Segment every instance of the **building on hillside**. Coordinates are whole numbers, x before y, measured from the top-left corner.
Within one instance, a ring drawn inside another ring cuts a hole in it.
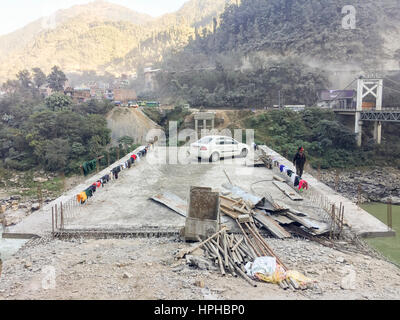
[[[320,108],[341,109],[355,109],[356,103],[356,90],[322,90],[319,94],[319,100],[317,104]]]
[[[112,101],[114,100],[114,93],[112,89],[105,89],[104,96],[105,99]]]
[[[90,90],[90,94],[92,99],[101,100],[103,99],[105,94],[105,90],[101,88],[97,87],[91,87]]]
[[[121,88],[117,88],[113,90],[113,100],[122,102],[123,103],[127,103],[130,101],[132,101],[137,100],[137,96],[135,90],[131,89]]]
[[[91,100],[92,96],[91,97],[91,92],[90,88],[82,87],[77,87],[79,88],[74,88],[73,96],[72,97],[75,103],[83,103],[88,101]]]

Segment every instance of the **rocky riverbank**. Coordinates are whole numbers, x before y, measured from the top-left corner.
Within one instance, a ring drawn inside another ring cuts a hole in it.
[[[34,199],[22,199],[22,197],[18,195],[14,195],[6,198],[0,199],[0,223],[5,227],[17,224],[25,218],[35,211],[39,210],[41,206],[39,202]],[[48,198],[43,201],[43,205],[48,203],[52,201],[52,198]]]
[[[361,202],[378,202],[387,203],[390,199],[393,204],[400,205],[400,170],[388,167],[373,167],[375,168],[370,168],[351,170],[331,170],[321,171],[320,176],[321,181],[340,193],[344,196],[356,202],[358,201],[359,188],[361,195]]]
[[[32,213],[40,209],[40,197],[44,205],[52,201],[60,195],[65,190],[80,183],[85,178],[78,176],[66,178],[53,173],[47,173],[43,171],[37,171],[19,172],[10,170],[6,172],[0,172],[0,223],[5,227],[17,224]],[[41,197],[38,194],[40,189]]]

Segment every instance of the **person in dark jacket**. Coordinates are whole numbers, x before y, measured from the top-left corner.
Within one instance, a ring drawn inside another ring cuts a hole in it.
[[[304,149],[303,147],[299,147],[298,151],[295,156],[293,160],[293,164],[296,168],[296,174],[300,177],[302,177],[303,172],[305,163],[306,163],[306,157],[304,153]]]

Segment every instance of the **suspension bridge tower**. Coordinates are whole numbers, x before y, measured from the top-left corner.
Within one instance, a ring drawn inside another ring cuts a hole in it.
[[[355,118],[355,130],[357,141],[357,145],[361,147],[362,139],[362,127],[363,123],[362,118],[363,104],[364,100],[367,96],[371,96],[375,98],[375,111],[382,111],[383,79],[377,79],[359,78],[357,84],[357,96]],[[382,122],[380,121],[374,121],[374,131],[373,135],[375,140],[377,144],[381,144]]]

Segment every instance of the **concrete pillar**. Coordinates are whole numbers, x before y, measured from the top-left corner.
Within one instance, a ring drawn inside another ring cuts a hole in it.
[[[215,124],[214,119],[210,120],[212,121],[211,128],[213,130],[215,126]]]
[[[356,112],[355,115],[355,131],[354,131],[356,135],[357,145],[360,147],[362,143],[362,121],[360,121],[361,115],[359,112]]]
[[[207,128],[207,121],[205,118],[203,121],[203,129],[206,130]]]
[[[374,139],[377,144],[381,144],[381,140],[382,124],[379,120],[378,122],[374,122],[374,129],[373,133]]]
[[[362,79],[358,79],[357,86],[357,100],[355,116],[355,129],[357,144],[359,146],[361,146],[362,142],[362,124],[360,121],[361,115],[360,111],[362,111],[363,91],[363,81]]]
[[[198,121],[199,120],[195,119],[195,125],[196,139],[198,138]]]

